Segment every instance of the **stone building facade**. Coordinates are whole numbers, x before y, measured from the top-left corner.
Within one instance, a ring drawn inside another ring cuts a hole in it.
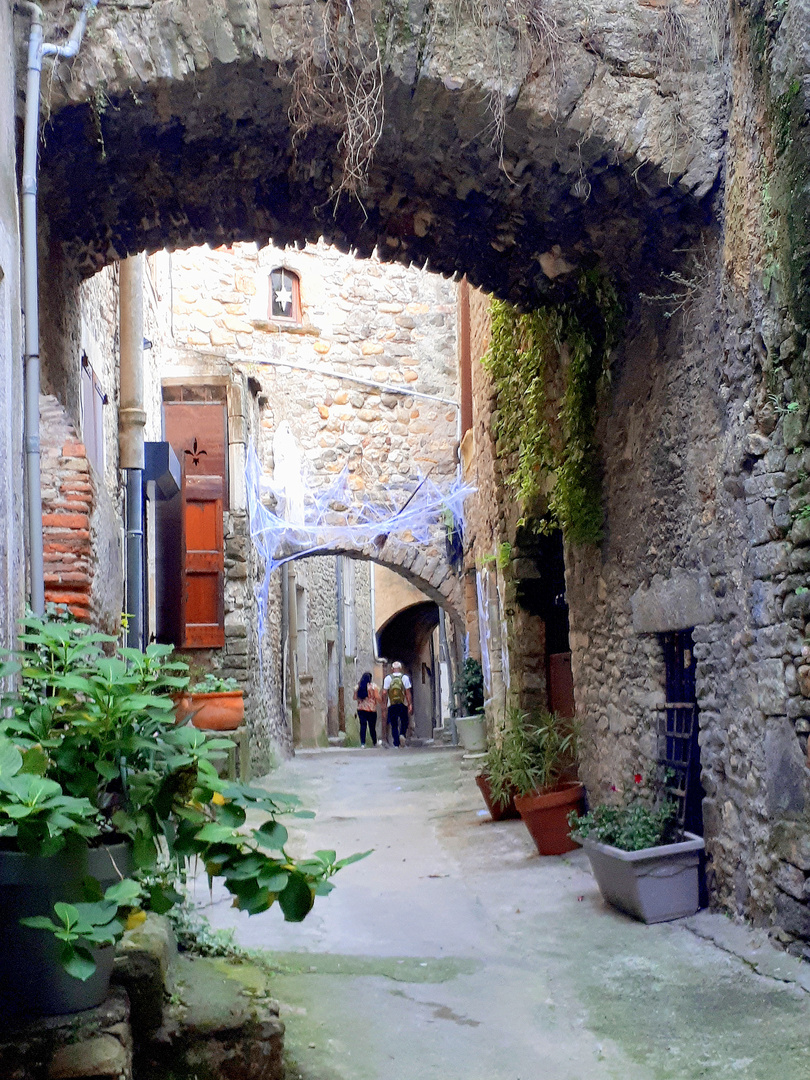
[[[50,127],[42,155],[43,343],[47,392],[57,397],[75,426],[80,418],[81,278],[134,251],[245,241],[299,243],[323,235],[344,248],[468,276],[473,284],[528,307],[566,301],[577,274],[597,265],[616,282],[625,311],[624,339],[612,358],[613,381],[602,402],[599,436],[606,527],[602,545],[564,551],[575,696],[587,729],[582,771],[596,799],[652,758],[672,635],[686,635],[678,649],[693,672],[700,723],[701,800],[713,903],[779,930],[798,951],[809,938],[810,809],[805,747],[808,732],[807,593],[808,306],[808,9],[804,2],[649,4],[550,0],[556,50],[551,62],[525,63],[520,37],[437,8],[433,22],[399,3],[385,7],[390,46],[383,61],[386,122],[361,201],[333,198],[340,175],[340,133],[317,124],[302,143],[290,129],[291,70],[310,42],[296,6],[260,0],[248,9],[211,0],[200,22],[191,2],[103,7],[76,65],[59,67],[49,87]],[[257,425],[281,382],[294,387],[300,407],[323,424],[305,452],[325,478],[350,456],[358,486],[369,476],[406,490],[408,455],[426,450],[410,423],[451,424],[440,410],[428,421],[403,363],[421,329],[395,322],[412,314],[380,310],[389,299],[360,297],[357,348],[346,360],[357,390],[313,367],[312,353],[334,365],[347,330],[310,318],[318,333],[261,331],[269,345],[289,334],[308,355],[298,370],[255,342],[265,303],[255,280],[255,292],[228,287],[208,313],[177,312],[211,365],[239,356],[231,417]],[[509,640],[522,635],[506,572],[519,554],[529,561],[511,573],[531,593],[536,552],[522,552],[512,503],[501,497],[483,420],[474,463],[484,489],[466,580],[471,643],[478,623],[489,628],[490,696],[503,704],[532,678],[540,698],[544,674],[536,656],[519,657]],[[2,397],[6,461],[21,458],[18,384],[7,356],[19,353],[16,218],[13,155],[5,155],[2,176],[2,348],[12,398]],[[11,585],[4,620],[20,599],[19,479],[11,468],[3,476],[4,571]],[[452,589],[435,552],[418,556],[420,578],[450,605]],[[486,102],[494,85],[508,112],[503,144],[492,146]],[[2,138],[13,144],[12,87],[0,81]],[[59,37],[73,13],[49,1],[46,19]],[[233,642],[250,640],[233,593]],[[229,556],[236,569],[246,535],[233,526]],[[8,0],[2,8],[1,43],[12,41]],[[375,460],[363,439],[389,439]]]
[[[354,499],[400,508],[426,473],[440,485],[455,480],[457,430],[455,285],[421,271],[383,265],[376,259],[359,261],[320,244],[298,251],[238,244],[226,249],[193,249],[171,255],[173,348],[163,351],[160,374],[164,387],[225,378],[245,396],[243,420],[236,424],[229,406],[231,523],[248,549],[247,520],[235,515],[247,498],[241,475],[248,445],[254,445],[266,477],[274,476],[276,433],[286,431],[300,451],[307,483],[315,490],[327,486],[345,469]],[[257,570],[238,557],[226,564],[226,650],[205,660],[227,675],[261,670],[263,682],[257,707],[272,728],[274,741],[313,744],[335,735],[353,710],[352,696],[360,673],[375,668],[368,554],[346,541],[346,555],[329,555],[292,562],[271,580],[267,617],[269,625],[261,666],[254,663],[258,643],[252,609]],[[456,588],[456,578],[445,561],[441,526],[435,527],[436,540],[425,549],[392,539],[374,555],[402,570],[445,603]],[[271,275],[280,269],[295,286],[295,317],[272,314]],[[239,632],[242,652],[234,665],[230,635]],[[337,592],[344,596],[343,610],[338,611]]]

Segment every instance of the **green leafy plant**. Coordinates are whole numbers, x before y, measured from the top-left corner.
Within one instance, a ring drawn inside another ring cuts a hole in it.
[[[632,785],[628,785],[621,795],[621,802],[615,805],[599,804],[588,813],[580,817],[575,810],[569,816],[569,824],[576,839],[590,838],[626,851],[635,851],[675,842],[683,838],[683,831],[678,824],[676,803],[667,794],[665,786],[673,780],[673,770],[667,770],[662,774],[645,778],[642,773],[634,773]]]
[[[479,660],[469,657],[464,660],[462,670],[454,685],[454,692],[461,696],[466,715],[473,716],[480,714],[484,709],[484,693],[483,670]]]
[[[542,518],[547,531],[560,527],[572,543],[594,543],[602,537],[601,481],[595,438],[598,390],[609,376],[610,354],[618,334],[620,309],[616,293],[608,279],[593,270],[581,275],[576,294],[567,301],[522,314],[505,302],[494,300],[491,305],[492,341],[483,363],[493,379],[497,401],[494,429],[500,458],[514,460],[506,480],[519,499],[525,514]]]
[[[169,646],[152,645],[144,652],[119,648],[109,657],[102,649],[114,647],[114,640],[73,622],[55,622],[32,617],[25,619],[21,665],[3,665],[0,676],[18,675],[17,687],[0,697],[0,844],[7,849],[49,855],[67,846],[96,845],[125,838],[131,842],[135,872],[102,894],[98,882],[88,881],[87,905],[62,905],[47,925],[40,916],[36,925],[57,935],[67,969],[79,978],[88,978],[95,966],[91,950],[119,936],[128,915],[148,907],[162,914],[183,898],[175,883],[185,881],[189,864],[202,863],[210,878],[221,877],[238,908],[254,914],[278,903],[286,921],[301,921],[309,912],[316,897],[332,891],[331,876],[363,854],[341,859],[329,850],[299,861],[287,851],[288,832],[278,819],[281,815],[310,816],[295,797],[221,779],[213,759],[233,744],[226,738],[209,739],[194,727],[176,726],[172,696],[186,687],[185,664],[172,658]],[[267,817],[259,826],[246,820],[257,811]]]
[[[502,736],[499,740],[491,740],[488,746],[487,752],[482,771],[487,778],[489,785],[491,798],[494,805],[499,808],[506,807],[514,795],[514,790],[510,779],[507,762],[506,751]]]
[[[579,741],[579,725],[575,719],[564,718],[543,709],[529,714],[515,707],[508,711],[502,746],[503,761],[502,770],[505,780],[517,795],[523,796],[552,789],[564,779],[565,775],[576,767]]]
[[[189,692],[194,693],[220,693],[233,692],[240,689],[238,681],[232,677],[225,678],[215,673],[209,672],[200,680],[196,682],[189,687]]]
[[[578,816],[574,811],[569,818],[569,823],[576,838],[590,837],[595,840],[626,851],[635,851],[675,842],[682,837],[677,825],[676,808],[673,802],[663,802],[655,807],[641,801],[635,801],[626,806],[599,805],[586,815]]]

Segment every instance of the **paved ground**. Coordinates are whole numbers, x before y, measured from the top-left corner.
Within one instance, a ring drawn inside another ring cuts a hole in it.
[[[493,824],[482,813],[482,801],[457,752],[418,750],[329,751],[301,753],[266,781],[271,789],[296,791],[319,816],[295,829],[296,851],[335,848],[342,854],[373,847],[374,855],[339,874],[336,888],[299,927],[285,924],[276,909],[250,919],[234,911],[219,893],[205,911],[215,926],[235,926],[242,944],[270,950],[279,972],[273,985],[286,1021],[291,1078],[310,1080],[687,1080],[697,1079],[806,1080],[810,1073],[810,968],[723,917],[705,914],[678,923],[645,927],[603,906],[583,854],[540,859],[520,821]]]

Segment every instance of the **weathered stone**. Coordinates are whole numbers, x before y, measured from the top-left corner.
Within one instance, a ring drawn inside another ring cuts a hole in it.
[[[768,723],[764,742],[768,811],[772,817],[801,813],[805,807],[805,764],[791,723],[786,719],[774,719]]]
[[[166,992],[170,992],[173,984],[173,969],[177,956],[174,934],[167,918],[149,912],[145,921],[138,927],[126,932],[116,948],[113,977],[114,983],[123,986],[129,997],[133,1027],[140,1039],[160,1026],[163,1020],[163,1009]]]
[[[283,1080],[282,1056],[284,1025],[278,1018],[278,1003],[268,996],[266,975],[253,965],[222,960],[180,957],[175,1002],[169,1006],[165,1023],[142,1053],[140,1063],[149,1080],[170,1080],[182,1069],[202,1080],[213,1080],[225,1074],[234,1080]]]
[[[707,577],[692,573],[679,573],[668,579],[655,577],[648,587],[638,589],[630,599],[634,630],[639,633],[659,633],[712,622],[715,616],[715,600]]]

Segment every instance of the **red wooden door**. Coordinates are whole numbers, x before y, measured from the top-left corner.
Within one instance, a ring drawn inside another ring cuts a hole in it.
[[[548,657],[548,671],[549,679],[548,683],[549,703],[550,710],[563,717],[573,718],[575,714],[574,691],[571,662],[571,652],[551,654]]]
[[[165,433],[183,466],[181,543],[180,646],[187,648],[209,648],[224,646],[224,556],[223,511],[227,506],[227,445],[225,404],[221,402],[164,402]]]
[[[182,646],[189,648],[220,647],[224,645],[224,570],[223,529],[223,483],[219,476],[184,476],[183,548],[183,585],[181,591],[183,637]]]

